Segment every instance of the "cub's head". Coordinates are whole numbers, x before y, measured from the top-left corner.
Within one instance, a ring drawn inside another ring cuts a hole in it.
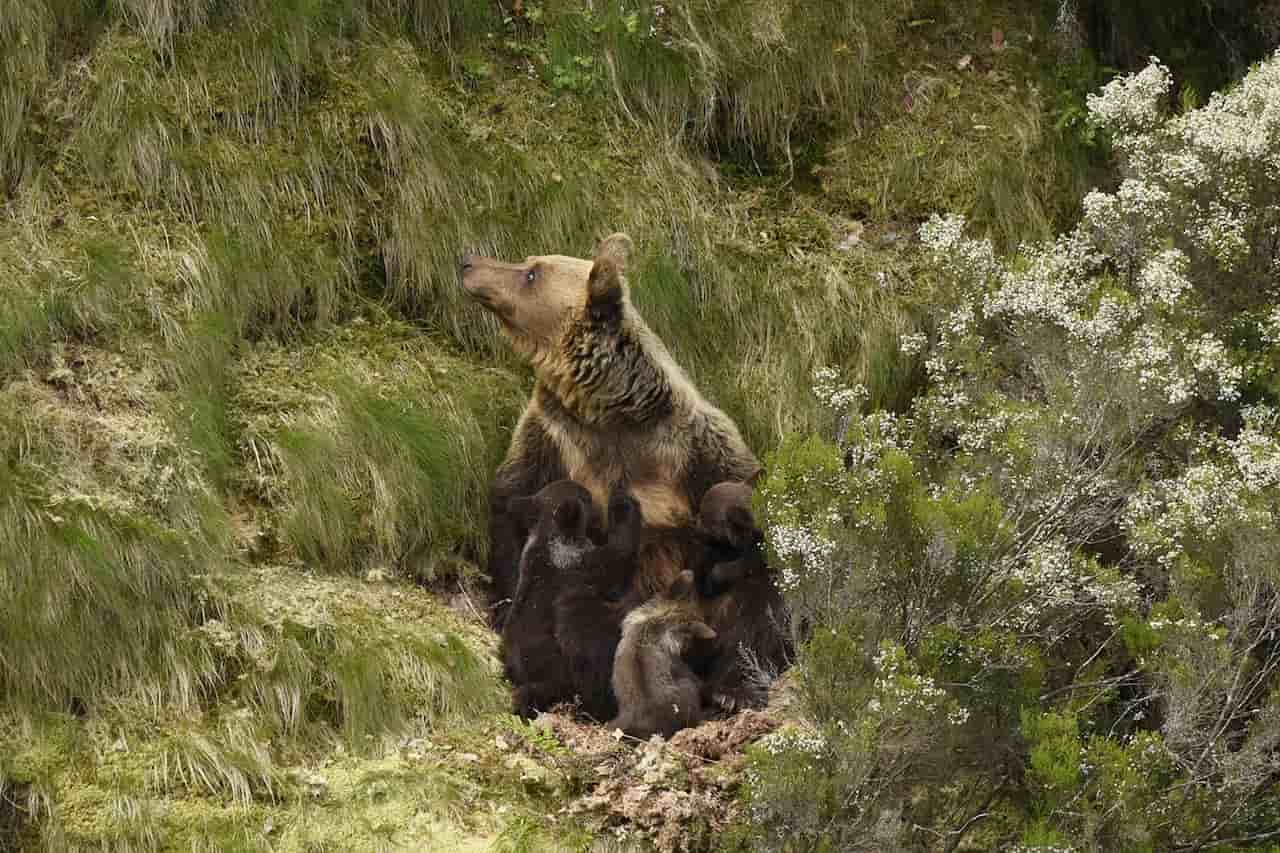
[[[701,528],[714,543],[728,547],[739,553],[745,553],[759,546],[764,540],[763,532],[756,526],[752,510],[752,490],[748,484],[735,482],[723,482],[714,486],[706,492],[701,502],[699,519]]]
[[[553,482],[532,496],[512,498],[507,507],[518,525],[526,534],[525,555],[536,546],[547,546],[552,565],[558,569],[565,569],[576,563],[601,536],[602,520],[589,492],[578,483],[566,479]]]
[[[654,639],[657,645],[673,656],[686,656],[692,652],[700,654],[713,647],[718,633],[703,621],[697,604],[698,596],[694,575],[689,571],[683,571],[665,592],[628,614],[624,622],[624,633],[632,626],[643,627],[644,632]]]
[[[536,363],[555,350],[566,331],[576,324],[617,322],[621,317],[629,296],[623,276],[632,245],[630,238],[620,233],[604,238],[592,260],[556,255],[527,257],[523,262],[510,263],[476,255],[464,255],[461,261],[461,282],[467,293],[498,318],[506,335],[521,353]]]

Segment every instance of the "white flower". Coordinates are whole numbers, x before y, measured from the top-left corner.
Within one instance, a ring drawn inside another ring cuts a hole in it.
[[[1157,304],[1170,307],[1175,305],[1192,286],[1186,275],[1188,261],[1186,255],[1178,249],[1168,249],[1152,257],[1144,266],[1138,277],[1139,297],[1144,305]]]
[[[1172,74],[1158,59],[1152,57],[1148,66],[1137,74],[1122,75],[1104,86],[1100,94],[1087,96],[1087,105],[1092,123],[1124,136],[1151,129],[1162,118],[1164,102],[1172,86]]]
[[[918,354],[924,350],[927,344],[927,337],[922,333],[909,333],[901,336],[899,342],[899,348],[902,353],[907,356],[913,356]]]

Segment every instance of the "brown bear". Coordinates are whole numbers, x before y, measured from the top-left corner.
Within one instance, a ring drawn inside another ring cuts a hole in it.
[[[572,688],[571,692],[581,712],[597,721],[605,721],[617,714],[618,708],[611,682],[612,666],[621,637],[624,616],[640,603],[630,589],[636,563],[642,519],[639,510],[629,496],[617,493],[610,501],[608,542],[605,547],[591,549],[561,570],[554,608],[554,633],[560,656],[556,663]]]
[[[625,595],[635,562],[641,519],[633,503],[624,493],[613,496],[610,509],[613,522],[605,546],[596,546],[588,532],[600,522],[591,495],[577,483],[562,479],[541,489],[535,496],[513,499],[510,509],[521,528],[529,531],[521,554],[516,592],[502,631],[501,655],[505,674],[514,687],[513,712],[526,717],[560,702],[578,700],[583,711],[597,719],[607,719],[617,712],[609,678],[621,631]]]
[[[655,733],[668,738],[680,729],[698,724],[703,718],[703,681],[694,670],[699,658],[714,649],[715,631],[701,620],[696,599],[696,583],[692,573],[686,570],[678,576],[667,593],[656,597],[628,613],[623,623],[622,637],[613,664],[612,683],[620,713],[608,725],[635,737],[646,739]]]
[[[704,620],[719,635],[721,651],[705,674],[705,701],[727,712],[765,705],[770,681],[786,666],[791,656],[786,605],[770,574],[763,553],[763,532],[756,526],[751,507],[751,488],[741,483],[720,483],[708,490],[700,504],[699,527],[709,541],[712,557],[702,559],[698,583]]]
[[[500,625],[514,587],[523,538],[506,505],[512,497],[530,495],[552,481],[568,477],[586,486],[600,505],[620,486],[635,498],[648,525],[662,527],[687,525],[706,490],[719,481],[753,482],[761,468],[731,419],[701,396],[633,306],[623,274],[632,243],[626,235],[615,234],[602,241],[592,261],[557,255],[532,257],[515,264],[467,254],[461,261],[461,280],[468,294],[497,317],[506,336],[535,369],[536,384],[492,487],[489,567],[496,624]],[[659,539],[643,546],[634,583],[645,597],[666,588],[681,569],[678,555],[663,553]]]

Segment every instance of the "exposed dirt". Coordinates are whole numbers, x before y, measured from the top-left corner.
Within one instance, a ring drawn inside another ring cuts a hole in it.
[[[781,726],[794,699],[790,679],[784,678],[775,683],[768,707],[762,710],[746,710],[721,720],[713,720],[675,734],[669,741],[656,736],[642,743],[596,723],[577,720],[569,707],[540,715],[535,724],[551,733],[571,753],[589,790],[572,800],[563,811],[589,823],[599,832],[625,838],[638,834],[649,838],[659,851],[672,852],[707,848],[714,834],[726,828],[735,818],[737,790],[749,745]]]

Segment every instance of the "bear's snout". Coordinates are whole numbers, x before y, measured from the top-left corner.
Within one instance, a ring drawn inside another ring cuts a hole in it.
[[[475,255],[469,252],[465,252],[459,256],[458,261],[460,277],[465,277],[468,272],[474,267]]]

